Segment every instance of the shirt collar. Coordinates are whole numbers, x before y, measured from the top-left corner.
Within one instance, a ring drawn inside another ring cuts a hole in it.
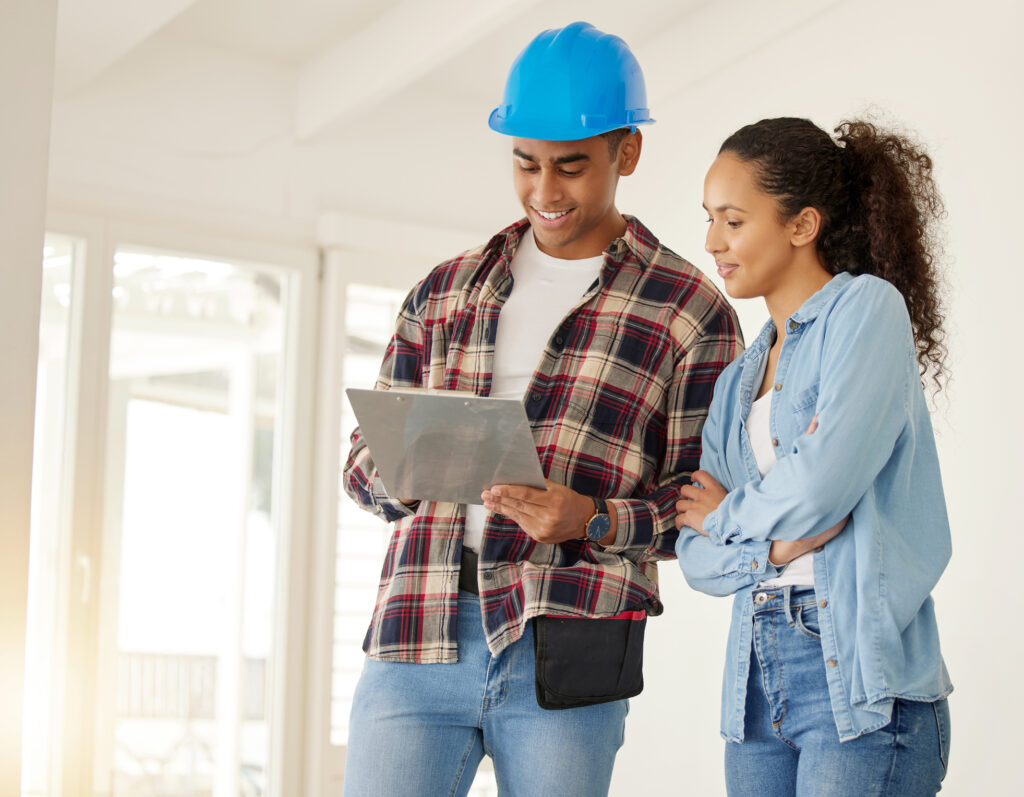
[[[801,324],[809,323],[816,319],[823,309],[831,303],[837,293],[853,278],[849,272],[841,272],[833,277],[829,282],[805,301],[801,307],[786,321]],[[775,339],[776,331],[773,320],[769,318],[756,338],[745,351],[743,355],[745,359],[758,358],[771,346]]]
[[[801,307],[791,316],[791,320],[801,324],[810,322],[817,318],[823,308],[830,304],[837,293],[853,278],[849,272],[841,272],[833,277],[830,281],[817,292],[807,299]]]
[[[657,238],[635,217],[623,214],[628,226],[623,235],[612,240],[604,251],[606,262],[620,265],[631,253],[635,262],[641,267],[653,260],[660,244]],[[528,220],[523,218],[495,234],[484,249],[504,258],[506,263],[510,262],[523,236],[530,228]]]

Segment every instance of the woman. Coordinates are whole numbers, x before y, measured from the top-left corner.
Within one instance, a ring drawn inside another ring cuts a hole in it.
[[[941,317],[928,225],[942,213],[928,156],[908,140],[858,120],[836,127],[837,141],[807,120],[784,118],[749,124],[726,140],[705,179],[704,205],[709,215],[706,248],[713,255],[730,297],[764,297],[771,319],[747,351],[722,372],[704,429],[701,467],[677,502],[678,557],[690,585],[713,595],[735,594],[723,692],[722,731],[725,738],[729,795],[934,795],[945,773],[949,741],[948,693],[953,689],[941,658],[931,592],[950,556],[950,538],[935,445],[921,375],[939,387],[944,374]]]

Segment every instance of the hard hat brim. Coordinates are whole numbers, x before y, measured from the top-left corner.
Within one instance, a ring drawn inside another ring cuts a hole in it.
[[[499,106],[492,111],[488,120],[488,126],[496,132],[513,137],[541,140],[560,141],[581,140],[603,134],[617,129],[626,128],[634,130],[639,126],[653,124],[656,120],[649,118],[640,118],[626,122],[610,122],[606,120],[588,123],[585,119],[574,125],[567,125],[561,128],[552,124],[551,120],[532,120],[514,117],[508,117],[501,113],[503,109]]]

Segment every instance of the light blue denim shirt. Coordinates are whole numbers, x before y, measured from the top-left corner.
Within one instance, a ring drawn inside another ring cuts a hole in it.
[[[722,734],[727,739],[741,742],[752,632],[752,592],[758,583],[781,572],[767,561],[771,540],[793,540],[819,534],[849,515],[846,529],[812,556],[823,654],[833,713],[841,741],[851,739],[888,724],[894,698],[924,701],[939,700],[953,690],[941,655],[931,592],[951,556],[951,541],[934,438],[917,362],[909,317],[901,294],[884,279],[841,273],[790,316],[775,375],[769,426],[778,461],[763,480],[759,474],[745,425],[767,354],[777,334],[770,320],[751,346],[720,375],[704,428],[701,466],[730,491],[719,507],[704,520],[708,538],[684,527],[676,548],[684,575],[692,587],[713,595],[735,595],[723,685]],[[814,434],[805,433],[815,413],[820,424]]]

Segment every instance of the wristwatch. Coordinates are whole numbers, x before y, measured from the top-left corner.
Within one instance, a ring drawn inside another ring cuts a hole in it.
[[[584,529],[586,538],[593,542],[598,542],[606,536],[611,530],[611,521],[606,503],[602,498],[592,497],[595,509],[595,513],[586,523]]]

